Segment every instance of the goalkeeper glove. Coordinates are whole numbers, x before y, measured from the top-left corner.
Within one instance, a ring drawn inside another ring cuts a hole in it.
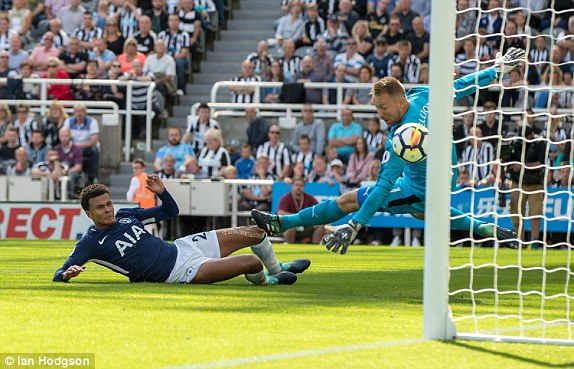
[[[348,224],[342,227],[335,232],[324,237],[323,241],[325,244],[327,249],[333,251],[331,252],[337,253],[341,248],[341,254],[345,254],[349,245],[356,237],[358,232],[362,226],[355,221],[351,219]]]
[[[524,59],[525,55],[525,51],[514,47],[509,48],[504,56],[500,53],[497,53],[495,62],[493,66],[497,74],[497,78],[504,74],[508,73],[518,66]]]

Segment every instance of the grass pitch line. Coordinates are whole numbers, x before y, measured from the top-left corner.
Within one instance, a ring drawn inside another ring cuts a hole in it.
[[[373,343],[356,345],[327,347],[319,349],[280,353],[268,355],[249,357],[227,360],[201,363],[179,366],[165,367],[160,369],[204,369],[226,367],[230,367],[257,363],[284,360],[312,356],[341,353],[345,352],[367,350],[385,347],[390,347],[408,345],[421,343],[427,340],[421,338],[416,339],[409,339],[394,341],[377,342]]]

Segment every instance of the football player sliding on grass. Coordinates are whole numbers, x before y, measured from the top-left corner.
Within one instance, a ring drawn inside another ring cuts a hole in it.
[[[334,200],[324,201],[312,207],[306,208],[296,214],[280,216],[253,210],[252,217],[258,226],[273,235],[294,227],[333,223],[352,212],[357,212],[348,223],[323,239],[327,249],[344,254],[362,226],[366,224],[378,210],[394,214],[410,214],[418,219],[424,219],[426,187],[426,160],[415,163],[405,162],[392,149],[392,138],[397,128],[404,124],[416,122],[428,128],[428,114],[429,86],[415,87],[406,92],[402,84],[395,78],[385,77],[374,84],[372,88],[373,103],[380,118],[386,122],[390,130],[376,184],[360,188],[346,193]],[[477,86],[482,87],[518,66],[524,58],[525,50],[510,48],[504,56],[498,54],[493,66],[482,71],[468,75],[454,81],[456,100],[474,93]],[[466,215],[457,209],[451,207],[451,229],[473,231],[484,237],[495,237],[499,240],[507,240],[503,245],[513,248],[518,248],[516,234],[512,231],[493,224],[483,222]],[[451,182],[453,187],[456,183],[457,171],[455,167]],[[457,160],[453,144],[452,164],[456,166]]]
[[[106,186],[98,184],[88,186],[82,192],[80,198],[82,208],[94,224],[76,245],[72,253],[60,269],[55,273],[53,281],[57,282],[68,281],[84,271],[86,262],[92,261],[128,277],[131,282],[154,282],[206,284],[225,280],[244,274],[247,280],[257,285],[294,284],[297,279],[296,273],[301,273],[309,267],[310,263],[309,259],[298,259],[288,263],[280,263],[277,259],[271,244],[264,231],[254,226],[225,229],[199,233],[180,238],[171,243],[166,242],[144,230],[144,225],[174,218],[179,212],[178,206],[156,174],[147,176],[147,188],[161,198],[162,204],[148,209],[138,208],[120,209],[116,215],[109,191]],[[233,252],[250,246],[255,255],[246,254],[230,256]]]

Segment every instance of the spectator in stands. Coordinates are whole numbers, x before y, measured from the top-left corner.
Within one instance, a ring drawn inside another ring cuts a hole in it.
[[[338,83],[350,83],[346,76],[346,70],[347,68],[345,64],[339,64],[335,69],[335,74],[329,82]],[[337,98],[337,88],[324,88],[323,91],[323,104],[329,104],[333,105],[338,103]],[[342,91],[342,99],[344,98],[345,92],[345,88]]]
[[[389,69],[388,73],[391,74],[390,71],[391,66],[395,64],[400,64],[402,68],[403,74],[402,82],[409,83],[418,83],[419,78],[420,68],[421,62],[415,55],[411,54],[411,43],[407,40],[401,40],[397,42],[398,48],[398,54],[394,57],[389,65]]]
[[[62,28],[62,22],[58,18],[50,19],[50,25],[49,29],[54,35],[54,41],[53,46],[58,49],[60,53],[64,51],[68,44],[69,40],[69,36]]]
[[[456,51],[458,52],[462,46],[463,43],[462,38],[470,33],[476,32],[477,12],[473,10],[469,10],[469,0],[457,0],[456,28],[456,37],[459,41],[456,41]]]
[[[392,15],[396,15],[399,18],[401,26],[401,30],[405,35],[410,33],[413,30],[412,21],[415,17],[419,16],[419,14],[411,10],[412,4],[411,0],[399,0],[396,4],[395,10]]]
[[[59,131],[63,126],[64,121],[69,117],[62,105],[57,101],[52,101],[48,109],[47,115],[43,118],[41,126],[43,130],[46,144],[54,148],[59,144]]]
[[[20,147],[18,135],[18,129],[11,126],[6,129],[4,136],[5,140],[6,140],[3,145],[0,145],[0,168],[0,173],[5,173],[7,167],[14,163],[16,158],[15,154],[16,150]]]
[[[59,161],[64,164],[69,168],[66,174],[70,177],[70,180],[68,188],[69,197],[71,198],[75,197],[75,190],[78,184],[80,176],[82,172],[83,160],[83,150],[77,145],[73,143],[70,129],[66,127],[62,127],[59,131],[59,143],[55,148],[58,152]]]
[[[86,185],[97,182],[99,173],[99,126],[96,119],[86,114],[86,107],[82,104],[76,104],[74,107],[74,115],[68,118],[64,123],[64,128],[70,128],[72,139],[75,145],[79,146],[83,152],[83,171],[87,174]]]
[[[112,64],[116,58],[116,56],[111,50],[107,49],[107,43],[106,39],[102,38],[98,38],[93,41],[94,45],[92,49],[88,50],[88,58],[91,59],[96,60],[98,64],[98,72],[104,75],[110,70]]]
[[[137,202],[140,208],[147,209],[156,206],[156,198],[155,194],[146,188],[147,182],[146,164],[144,160],[139,157],[132,162],[132,170],[133,176],[131,179],[129,188],[126,194],[126,200],[129,201]],[[157,233],[157,227],[155,223],[145,225],[145,228],[148,232],[153,234]]]
[[[12,115],[10,110],[8,106],[4,103],[0,103],[0,147],[6,143],[7,139],[5,135],[8,129],[13,126],[12,121]]]
[[[44,2],[45,8],[45,12],[48,19],[51,19],[55,17],[59,17],[62,8],[69,4],[69,0],[47,0],[45,1]]]
[[[483,30],[486,34],[491,35],[500,33],[503,21],[500,11],[501,5],[499,0],[488,0],[488,10],[480,19],[479,24],[479,28]],[[488,36],[487,39],[487,44],[493,46],[495,49],[499,49],[500,43],[500,36]]]
[[[548,120],[545,124],[544,131],[543,129],[541,133],[541,137],[548,138],[549,152],[550,156],[555,159],[558,154],[560,148],[564,151],[564,143],[568,140],[569,136],[566,130],[562,125],[562,121],[560,115],[555,107],[551,107],[549,110],[550,115]]]
[[[268,41],[262,40],[258,42],[257,51],[249,54],[245,59],[252,62],[254,67],[254,73],[258,75],[265,75],[270,68],[273,61],[273,57],[268,54],[269,48]]]
[[[517,25],[515,21],[509,18],[506,22],[504,30],[504,42],[502,50],[503,55],[511,47],[522,49],[525,49],[525,44],[520,37],[517,37]]]
[[[118,17],[114,16],[107,19],[105,32],[104,37],[107,42],[107,48],[111,51],[117,56],[123,53],[124,49],[125,38],[120,31],[119,26],[119,22]]]
[[[168,14],[166,11],[166,4],[165,0],[152,0],[152,9],[148,10],[144,13],[147,16],[151,19],[151,27],[152,31],[158,34],[162,31],[168,28]]]
[[[328,81],[332,78],[334,73],[333,64],[333,58],[327,54],[327,44],[326,40],[321,37],[323,36],[319,36],[315,44],[315,53],[313,57],[313,62],[315,69],[316,73],[318,73],[322,81]]]
[[[316,155],[311,149],[310,137],[304,134],[298,138],[298,152],[292,153],[292,162],[295,166],[298,163],[302,163],[304,167],[303,173],[298,173],[304,176],[308,176],[312,168],[313,162]],[[292,177],[296,177],[295,173]]]
[[[298,1],[294,1],[289,4],[290,8],[289,13],[279,19],[278,26],[276,32],[275,37],[279,45],[283,45],[284,40],[288,40],[297,41],[304,32],[304,21],[302,15],[302,8],[303,4]]]
[[[155,41],[157,36],[151,29],[151,19],[146,15],[141,15],[138,20],[139,30],[134,36],[134,37],[137,42],[137,51],[147,56],[148,56],[154,52],[155,45]]]
[[[21,63],[29,59],[29,53],[22,49],[22,38],[18,35],[14,35],[10,40],[9,57],[9,61],[8,68],[14,70],[19,70]]]
[[[292,187],[291,191],[282,196],[279,202],[277,214],[282,215],[294,214],[302,209],[318,204],[317,200],[312,196],[304,192],[305,179],[298,177],[294,177],[292,183]],[[283,236],[286,243],[293,243],[297,242],[319,244],[325,233],[325,230],[323,225],[304,227],[301,227],[304,229],[294,228],[284,231]]]
[[[47,71],[48,59],[51,57],[57,57],[60,53],[58,49],[53,46],[54,42],[54,34],[51,32],[46,32],[42,38],[42,42],[37,45],[33,50],[30,56],[29,60],[35,72]]]
[[[79,86],[75,86],[74,95],[75,100],[84,100],[99,101],[103,101],[103,96],[104,90],[103,86],[97,85],[91,85],[83,84]],[[100,73],[98,69],[98,64],[97,60],[91,59],[87,61],[86,73],[79,75],[78,78],[83,79],[99,79],[104,76]]]
[[[57,17],[62,23],[62,27],[65,32],[69,35],[73,34],[75,30],[81,28],[83,20],[83,16],[86,10],[81,4],[81,0],[69,0],[69,5],[63,6],[60,11]]]
[[[368,151],[375,153],[379,150],[383,149],[385,144],[384,135],[381,129],[380,119],[376,116],[369,118],[368,122],[368,126],[366,130],[363,130],[362,136],[366,142]]]
[[[357,43],[354,39],[350,38],[346,40],[346,52],[339,54],[335,57],[334,66],[336,69],[338,65],[343,64],[346,66],[346,77],[349,82],[357,82],[358,80],[359,70],[361,66],[365,64],[365,60],[357,51]]]
[[[81,74],[85,73],[85,70],[88,59],[87,53],[81,50],[80,40],[75,36],[70,38],[67,49],[58,56],[62,62],[61,69],[69,75],[69,78],[75,79]]]
[[[336,147],[332,145],[327,145],[325,148],[325,157],[328,164],[329,170],[330,171],[331,164],[330,163],[334,160],[338,159],[338,154],[337,147]]]
[[[453,132],[453,140],[457,141],[456,146],[457,157],[460,158],[469,141],[465,138],[470,135],[470,130],[473,126],[475,117],[474,110],[470,109],[463,113],[462,117],[463,123],[455,126]]]
[[[136,4],[136,0],[124,0],[122,6],[118,9],[116,13],[119,19],[119,24],[120,30],[122,34],[125,39],[130,38],[134,36],[137,30],[137,20],[141,14],[141,10],[137,8]]]
[[[269,166],[267,169],[271,175],[280,180],[290,176],[292,166],[291,165],[291,155],[287,146],[281,141],[280,142],[281,128],[277,125],[272,125],[269,129],[268,136],[270,140],[257,147],[257,158],[262,154],[265,154],[269,160]]]
[[[176,90],[175,79],[176,81],[176,64],[174,59],[166,53],[166,46],[164,40],[159,40],[154,44],[155,52],[147,57],[143,67],[144,74],[152,73],[156,84],[156,88],[164,97],[166,101],[170,101],[172,96]]]
[[[570,176],[571,170],[571,165],[568,160],[563,160],[560,164],[560,169],[558,170],[559,174],[558,178],[553,180],[549,187],[554,188],[562,188],[571,189],[574,185],[574,177]]]
[[[307,20],[304,22],[302,35],[296,44],[297,48],[305,46],[307,47],[311,47],[315,44],[318,39],[325,31],[326,27],[325,22],[322,18],[318,16],[318,7],[316,3],[310,3],[306,9],[306,14]]]
[[[374,68],[374,76],[379,79],[387,76],[389,62],[390,62],[392,58],[392,54],[387,52],[387,43],[385,38],[382,36],[375,40],[374,45],[374,51],[365,61]]]
[[[328,169],[327,174],[334,180],[333,184],[338,184],[340,193],[343,193],[347,191],[347,187],[345,183],[346,181],[344,170],[344,165],[342,161],[338,159],[335,159],[328,163]]]
[[[266,140],[268,135],[268,125],[264,118],[258,116],[258,109],[252,106],[247,106],[245,109],[245,114],[247,121],[249,125],[246,132],[247,133],[248,143],[255,152],[259,146],[263,144]]]
[[[143,66],[146,60],[146,56],[142,53],[137,50],[137,42],[135,38],[131,37],[125,40],[124,47],[124,52],[116,58],[122,66],[122,72],[128,73],[132,71],[132,65],[133,61],[138,60],[141,64]]]
[[[462,153],[461,160],[461,164],[464,164],[472,180],[476,183],[486,179],[492,173],[495,150],[491,143],[482,140],[483,135],[481,129],[478,127],[471,127],[469,130],[469,136],[468,144]]]
[[[374,0],[368,2],[367,7],[367,14],[363,17],[368,23],[369,27],[369,31],[371,35],[374,39],[383,34],[386,30],[389,19],[389,14],[387,13],[387,9],[390,3],[390,0]]]
[[[211,129],[220,129],[219,123],[214,119],[210,117],[210,107],[205,103],[201,103],[198,108],[197,115],[188,121],[187,127],[184,135],[182,141],[187,143],[191,140],[191,145],[197,157],[206,144],[206,132]]]
[[[254,184],[246,187],[243,191],[238,208],[242,211],[256,209],[263,211],[269,211],[271,207],[272,191],[272,185],[260,185]],[[251,180],[274,180],[272,174],[268,172],[269,163],[269,159],[266,154],[261,154],[257,156],[254,173],[250,177]]]
[[[327,28],[323,34],[322,33],[322,38],[326,41],[328,46],[326,50],[330,53],[335,54],[342,52],[344,48],[345,41],[349,35],[340,29],[339,25],[339,20],[337,16],[333,14],[329,16],[327,23]]]
[[[502,82],[504,87],[507,87],[503,91],[502,106],[507,107],[514,107],[521,108],[525,105],[529,105],[527,99],[525,102],[525,99],[527,92],[524,86],[524,82],[522,78],[522,73],[520,69],[515,69],[508,73],[507,78],[504,78]]]
[[[354,150],[355,141],[362,135],[362,129],[359,123],[355,122],[353,119],[353,113],[351,109],[345,107],[341,114],[341,121],[335,123],[330,127],[328,135],[329,145],[337,146],[338,157],[345,162],[347,161],[350,155]]]
[[[176,160],[173,154],[166,153],[161,161],[161,168],[155,172],[159,178],[164,179],[175,179],[179,177],[178,173],[176,173]],[[187,156],[186,159],[191,156]],[[154,162],[154,167],[156,167],[155,164]],[[157,162],[157,156],[156,159]]]
[[[34,165],[38,163],[46,160],[48,151],[51,148],[45,143],[43,130],[38,129],[34,129],[32,132],[32,137],[30,143],[27,148],[28,156],[28,160]]]
[[[370,105],[372,101],[371,91],[370,92],[370,88],[351,88],[346,90],[344,104],[365,105]],[[356,82],[367,84],[373,84],[373,69],[370,64],[365,64],[360,67],[359,72],[359,80]]]
[[[484,122],[479,125],[481,132],[486,139],[485,141],[487,141],[491,143],[493,147],[497,147],[499,131],[499,127],[498,114],[495,110],[497,106],[494,102],[488,101],[483,104]],[[506,127],[502,125],[502,136],[506,136]]]
[[[16,76],[17,72],[9,69],[9,53],[3,49],[0,53],[0,78],[12,78]],[[9,98],[7,88],[5,84],[4,86],[0,86],[0,99],[5,99]]]
[[[391,53],[398,53],[398,41],[406,39],[406,35],[401,29],[401,23],[400,18],[395,15],[390,16],[389,24],[387,30],[383,35],[387,42],[388,51]]]
[[[28,152],[24,147],[20,147],[15,150],[15,162],[6,168],[6,175],[13,176],[30,176],[32,171],[31,164],[28,160]]]
[[[571,15],[568,20],[568,28],[558,36],[556,45],[561,48],[564,54],[570,53],[570,61],[574,57],[573,52],[574,54],[574,15]],[[520,35],[520,26],[518,32]]]
[[[312,82],[326,82],[320,78],[323,76],[316,70],[313,64],[313,58],[310,56],[306,56],[302,58],[300,70],[292,75],[291,82],[301,83]],[[307,103],[320,104],[322,100],[322,90],[317,88],[305,88],[306,101]]]
[[[365,137],[359,137],[355,143],[354,152],[350,156],[346,172],[346,184],[351,187],[358,187],[362,181],[366,179],[369,173],[369,166],[374,157],[374,152],[369,151]]]
[[[312,104],[307,103],[303,105],[302,114],[301,112],[302,118],[300,122],[298,122],[292,134],[290,145],[295,152],[299,152],[300,148],[298,144],[299,139],[305,134],[310,140],[310,150],[316,154],[322,154],[325,144],[326,133],[325,129],[325,125],[323,121],[314,117],[314,110]]]
[[[392,77],[402,82],[404,73],[403,72],[403,66],[400,64],[392,64],[390,67],[390,77]]]
[[[29,38],[30,25],[27,21],[30,14],[30,10],[28,8],[26,0],[14,0],[12,8],[8,12],[12,29],[17,32],[17,34],[27,39]]]
[[[288,39],[283,42],[283,57],[279,59],[283,69],[283,75],[286,80],[290,80],[293,75],[300,71],[301,67],[301,57],[295,55],[295,43],[292,39]]]
[[[572,73],[563,73],[563,85],[570,88],[566,88],[558,92],[558,108],[572,108],[573,104],[574,96],[573,82],[572,77]]]
[[[228,151],[223,146],[223,137],[220,129],[208,129],[205,133],[206,144],[201,150],[198,156],[198,162],[202,174],[209,178],[217,178],[221,177],[221,169],[231,164],[231,162]]]
[[[125,108],[125,99],[126,87],[124,86],[110,85],[103,87],[103,96],[105,100],[109,100],[117,103],[121,110]],[[113,61],[110,69],[108,73],[108,80],[118,80],[124,76],[121,66],[120,62],[116,60],[117,61]]]
[[[82,26],[74,31],[73,36],[77,38],[80,42],[81,48],[85,50],[92,50],[95,46],[95,40],[103,37],[103,30],[95,26],[93,22],[93,16],[90,11],[86,11],[83,15],[82,20]]]
[[[50,57],[47,61],[47,71],[41,74],[41,78],[57,79],[69,79],[69,75],[64,71],[62,69],[61,60],[56,57]],[[72,89],[71,91],[70,85],[62,84],[52,84],[47,88],[48,99],[69,100],[73,99]]]
[[[455,68],[456,74],[456,78],[461,78],[467,75],[478,71],[479,66],[476,57],[476,40],[473,38],[468,38],[463,41],[463,53],[457,55],[455,61],[456,65]]]
[[[95,26],[105,32],[105,28],[107,17],[108,19],[109,4],[107,0],[101,0],[97,2],[97,11],[95,12],[93,22]]]
[[[351,35],[353,39],[357,42],[357,49],[358,53],[366,59],[372,53],[374,44],[373,43],[373,39],[369,32],[368,26],[368,22],[364,20],[359,20],[361,21],[357,21],[353,27]]]
[[[339,7],[336,13],[337,17],[343,28],[346,33],[350,35],[353,28],[356,22],[360,19],[360,15],[354,10],[352,5],[351,0],[339,0]]]
[[[155,171],[159,171],[162,167],[162,161],[167,154],[169,154],[174,157],[175,161],[175,167],[177,168],[181,167],[187,157],[194,156],[193,150],[190,145],[182,142],[181,137],[182,139],[180,128],[176,127],[168,127],[168,144],[161,147],[156,154],[154,165]]]
[[[328,171],[328,168],[326,158],[318,154],[315,158],[313,165],[313,168],[308,178],[308,182],[327,183],[330,185],[334,185],[335,181]]]
[[[28,146],[31,140],[32,136],[32,131],[39,128],[39,124],[34,118],[34,116],[30,116],[29,111],[28,105],[24,104],[19,104],[17,107],[17,111],[16,118],[13,123],[13,126],[19,130],[19,142],[21,146],[26,147]]]
[[[10,45],[10,39],[14,36],[18,35],[17,32],[10,28],[10,20],[7,14],[0,14],[0,50],[8,50]]]
[[[241,147],[241,158],[236,161],[235,166],[237,169],[237,177],[240,179],[247,179],[253,174],[254,170],[255,160],[252,154],[252,147],[248,144],[243,144]]]
[[[202,173],[199,166],[198,161],[196,157],[191,157],[191,156],[186,159],[184,165],[186,169],[179,174],[179,178],[184,179],[204,179],[209,177]]]
[[[55,199],[60,199],[61,197],[60,187],[59,184],[60,178],[66,175],[69,168],[66,164],[61,162],[58,155],[58,151],[55,148],[47,150],[45,161],[40,161],[33,165],[31,172],[32,177],[46,177],[53,182],[55,193]]]
[[[279,82],[283,83],[285,80],[281,63],[277,60],[272,60],[270,68],[265,68],[263,77],[263,81],[268,82]],[[280,102],[280,97],[282,89],[282,86],[274,86],[272,87],[262,87],[260,90],[260,98],[262,102],[269,103],[276,103]]]
[[[231,86],[229,89],[231,92],[231,102],[236,103],[252,103],[253,101],[254,87]],[[248,60],[244,60],[241,65],[241,76],[236,77],[231,81],[238,82],[261,82],[261,77],[254,74],[253,63]]]
[[[406,36],[410,42],[412,47],[412,53],[423,63],[427,63],[429,58],[430,50],[430,34],[426,31],[424,27],[423,20],[419,15],[412,20],[412,32]]]

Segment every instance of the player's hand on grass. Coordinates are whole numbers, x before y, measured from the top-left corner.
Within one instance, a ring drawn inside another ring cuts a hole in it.
[[[68,280],[77,276],[87,268],[84,266],[73,265],[68,268],[62,275],[62,279],[64,280]]]
[[[165,190],[165,186],[163,182],[157,175],[158,174],[148,174],[147,177],[148,177],[146,181],[148,186],[144,186],[152,192],[158,195],[161,195]]]
[[[498,77],[504,74],[508,73],[518,66],[519,64],[525,60],[525,51],[518,48],[512,47],[507,50],[503,57],[501,52],[497,53],[495,62],[493,66],[496,72]]]
[[[331,252],[337,253],[341,248],[341,254],[345,254],[349,245],[356,237],[358,232],[361,228],[360,224],[353,220],[350,220],[348,224],[343,226],[333,233],[328,235],[323,238],[323,242],[325,243],[327,249],[333,251]]]

